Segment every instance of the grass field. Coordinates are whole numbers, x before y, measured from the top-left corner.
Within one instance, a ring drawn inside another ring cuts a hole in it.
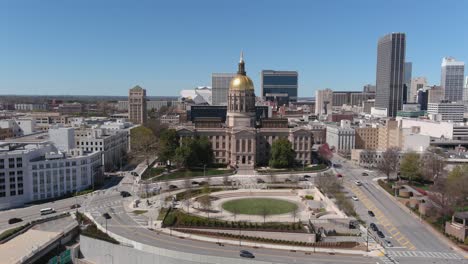
[[[265,209],[268,215],[283,214],[291,212],[297,208],[297,205],[294,203],[279,199],[263,198],[243,198],[229,201],[222,204],[222,208],[230,212],[235,212],[236,210],[239,214],[256,215],[263,215]]]

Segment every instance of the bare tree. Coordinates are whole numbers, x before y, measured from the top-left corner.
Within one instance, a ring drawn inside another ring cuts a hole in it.
[[[292,212],[291,210],[291,215],[293,218],[293,222],[295,222],[295,220],[298,216],[299,212],[299,208],[297,205],[293,210]]]
[[[399,160],[400,149],[395,147],[390,147],[392,148],[389,148],[381,154],[382,158],[380,162],[378,162],[377,166],[377,170],[387,176],[387,181],[391,180],[390,179],[390,175],[393,173],[397,172],[398,168]]]
[[[209,217],[209,212],[211,208],[212,205],[210,197],[208,194],[207,194],[200,197],[199,196],[199,201],[202,207],[206,212],[207,214],[208,219]]]
[[[265,225],[266,219],[269,215],[270,213],[267,207],[265,206],[263,206],[260,211],[261,214],[263,218],[264,222]]]
[[[443,175],[446,164],[445,159],[439,155],[432,151],[427,151],[422,155],[421,160],[421,172],[424,179],[425,180],[431,181],[435,182],[437,178]]]
[[[230,176],[227,175],[223,176],[223,185],[225,186],[229,186],[230,184],[229,177]]]
[[[370,168],[376,166],[376,151],[374,150],[369,149],[365,149],[360,153],[362,164],[363,162],[364,167]],[[360,163],[359,165],[361,165]]]
[[[190,189],[192,187],[191,182],[189,177],[186,177],[184,180],[184,188],[186,189]]]
[[[192,195],[192,191],[193,190],[189,189],[185,192],[183,203],[187,208],[187,212],[189,212],[190,208],[190,206],[192,203],[191,197]]]
[[[236,221],[237,214],[238,215],[240,212],[240,208],[236,206],[232,208],[231,212],[234,218],[234,221]]]

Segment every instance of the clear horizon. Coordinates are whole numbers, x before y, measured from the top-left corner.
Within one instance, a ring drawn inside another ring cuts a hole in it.
[[[131,1],[96,1],[86,0],[81,2],[45,1],[9,1],[0,3],[0,32],[7,40],[0,42],[0,95],[84,95],[125,96],[133,85],[139,85],[146,89],[149,96],[177,96],[180,90],[206,85],[211,87],[211,74],[217,72],[236,72],[240,51],[244,50],[247,74],[253,79],[258,96],[260,89],[260,72],[265,69],[282,70],[297,70],[299,74],[299,97],[313,97],[317,89],[330,88],[334,90],[361,90],[366,83],[374,84],[377,42],[379,37],[392,32],[403,32],[407,34],[406,60],[413,63],[413,77],[426,76],[430,84],[440,84],[440,65],[443,57],[452,56],[461,61],[468,62],[468,35],[464,26],[466,19],[463,12],[468,9],[468,2],[456,1],[354,1],[337,0],[333,1],[237,1],[230,6],[216,1],[173,1],[169,2],[140,1],[136,4]],[[451,10],[449,20],[439,16],[445,9]]]

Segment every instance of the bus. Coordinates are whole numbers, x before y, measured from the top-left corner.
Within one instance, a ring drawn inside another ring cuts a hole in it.
[[[52,208],[45,208],[40,210],[41,215],[45,215],[55,213],[55,210]]]

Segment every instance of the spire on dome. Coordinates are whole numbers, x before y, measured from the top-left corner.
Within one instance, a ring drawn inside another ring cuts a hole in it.
[[[238,72],[236,72],[240,75],[244,75],[244,76],[246,75],[244,59],[243,58],[243,51],[241,51],[239,64],[238,65]]]

